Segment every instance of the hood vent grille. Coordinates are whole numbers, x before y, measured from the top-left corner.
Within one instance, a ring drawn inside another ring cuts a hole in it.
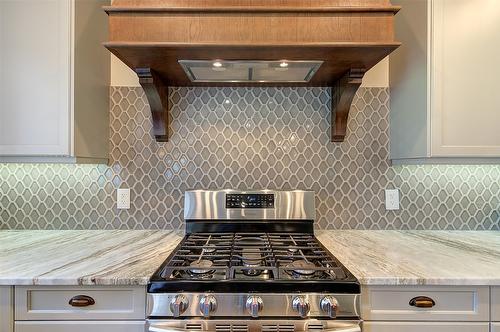
[[[275,83],[279,82],[288,83],[305,83],[309,82],[324,61],[252,61],[190,60],[179,60],[179,63],[183,68],[189,78],[193,82],[213,83],[217,82],[236,83],[250,82],[257,83]]]

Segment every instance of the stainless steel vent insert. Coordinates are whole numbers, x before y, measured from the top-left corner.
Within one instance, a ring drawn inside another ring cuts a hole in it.
[[[235,61],[213,60],[178,60],[180,64],[189,78],[192,82],[207,83],[301,83],[306,83],[310,81],[323,63],[323,61],[289,61],[285,60],[269,61]]]
[[[198,323],[191,323],[187,322],[185,326],[186,330],[193,331],[201,331],[202,329],[202,324]]]
[[[294,332],[295,330],[295,324],[264,324],[262,327],[262,332]]]
[[[244,324],[235,324],[229,323],[227,324],[216,324],[215,332],[248,332],[248,325]]]

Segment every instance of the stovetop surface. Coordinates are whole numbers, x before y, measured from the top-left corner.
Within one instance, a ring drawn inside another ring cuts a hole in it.
[[[290,291],[299,292],[322,292],[359,293],[359,284],[356,279],[334,256],[325,249],[312,233],[274,233],[263,232],[259,233],[229,232],[205,232],[187,234],[179,245],[156,272],[151,279],[148,289],[150,293],[173,291],[207,291],[232,292],[239,291],[280,292]]]

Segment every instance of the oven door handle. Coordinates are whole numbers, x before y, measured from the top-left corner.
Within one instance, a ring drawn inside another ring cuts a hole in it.
[[[360,325],[356,324],[356,325],[337,327],[339,328],[331,328],[321,331],[324,332],[361,332],[361,328]],[[181,329],[168,327],[164,327],[150,326],[148,331],[151,332],[199,332],[199,330],[193,331],[195,330]],[[205,332],[216,332],[214,331],[202,331]]]

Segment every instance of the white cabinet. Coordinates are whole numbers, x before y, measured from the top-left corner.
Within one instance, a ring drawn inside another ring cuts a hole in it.
[[[398,287],[385,287],[367,287],[363,289],[362,298],[361,315],[364,320],[375,321],[388,321],[392,320],[399,321],[478,321],[489,322],[489,307],[490,298],[489,293],[489,287],[416,287],[412,286]],[[435,304],[427,308],[412,305],[412,299],[417,299],[422,297],[427,298]]]
[[[491,326],[491,332],[500,332],[500,323],[492,323]]]
[[[500,287],[492,287],[491,290],[491,320],[494,322],[500,322]]]
[[[14,312],[13,308],[14,304],[13,299],[13,291],[12,287],[0,286],[0,332],[12,332],[13,330]]]
[[[145,332],[145,322],[134,321],[126,322],[100,321],[92,322],[78,321],[52,322],[41,321],[37,322],[15,322],[15,332],[90,332]]]
[[[23,1],[0,1],[0,161],[17,161],[106,162],[108,151],[110,59],[108,52],[101,44],[107,37],[107,16],[100,7],[110,2],[99,0],[27,0]]]
[[[368,286],[362,288],[361,301],[361,317],[363,321],[363,332],[418,332],[423,331],[434,332],[488,332],[490,328],[490,288],[486,286],[482,287],[475,287],[455,286],[451,287],[435,286]]]
[[[91,331],[102,332],[144,332],[145,326],[146,290],[144,286],[82,286],[78,287],[68,286],[16,286],[14,299],[15,305],[15,332],[81,332]]]
[[[459,322],[455,323],[427,322],[365,322],[363,325],[363,332],[436,332],[489,332],[489,323],[467,323]]]
[[[15,290],[15,320],[22,320],[124,320],[145,319],[146,296],[145,287],[117,287],[85,286],[87,287],[39,286],[18,286]],[[85,297],[94,302],[86,306],[73,306],[70,302],[77,297]]]
[[[397,163],[412,162],[455,161],[461,162],[486,161],[500,157],[500,95],[497,91],[500,68],[498,61],[500,54],[500,31],[500,2],[487,0],[392,0],[393,5],[401,5],[403,9],[396,16],[396,37],[403,42],[403,46],[390,56],[391,114],[391,159]]]

